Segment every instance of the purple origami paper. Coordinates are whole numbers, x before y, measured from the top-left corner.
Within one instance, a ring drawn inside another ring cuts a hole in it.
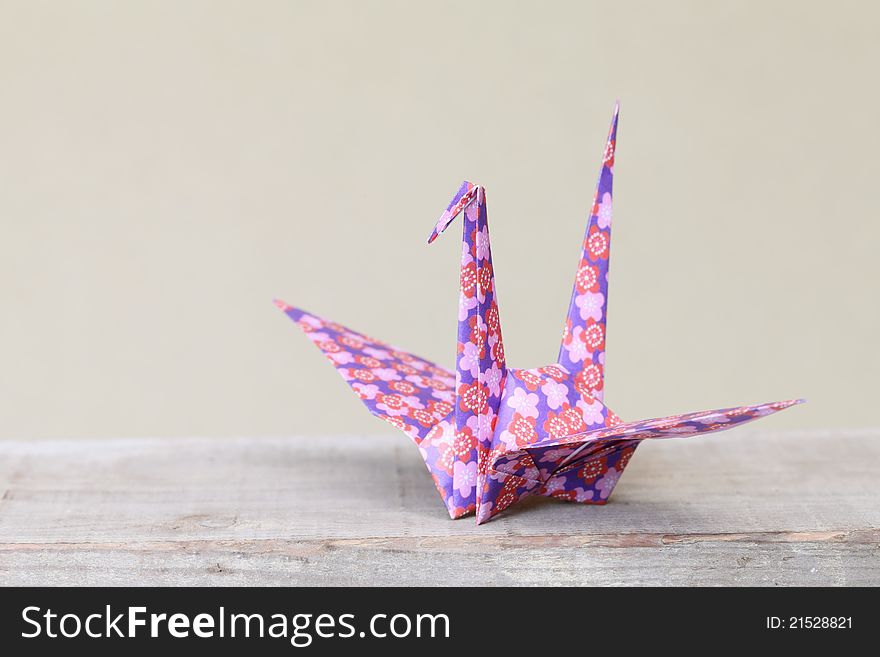
[[[730,408],[624,423],[604,404],[605,335],[612,208],[612,188],[618,117],[616,106],[604,152],[601,170],[583,243],[557,363],[534,369],[507,368],[494,279],[484,188],[464,181],[427,240],[431,244],[459,214],[463,214],[456,372],[277,300],[276,304],[305,331],[308,337],[323,351],[372,413],[405,432],[415,441],[452,519],[475,513],[479,525],[528,495],[540,495],[591,504],[605,504],[639,443],[644,439],[682,437],[722,431],[802,402],[795,400]]]

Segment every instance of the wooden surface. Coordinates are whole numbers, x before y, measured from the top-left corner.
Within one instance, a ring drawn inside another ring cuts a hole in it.
[[[521,503],[493,521],[476,528],[472,518],[449,521],[414,446],[399,436],[234,439],[123,439],[104,441],[0,442],[0,584],[329,585],[373,584],[680,585],[849,585],[880,584],[880,431],[765,433],[740,429],[721,436],[649,442],[641,447],[608,504],[601,508],[538,498]]]

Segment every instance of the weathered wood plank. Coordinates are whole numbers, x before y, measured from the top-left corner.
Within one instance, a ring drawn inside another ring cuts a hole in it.
[[[876,534],[867,542],[849,540],[846,534],[834,541],[766,541],[749,536],[736,540],[703,540],[691,543],[674,542],[655,545],[616,546],[599,543],[578,545],[535,542],[473,543],[461,540],[439,545],[404,539],[372,539],[354,542],[278,540],[242,541],[190,541],[161,543],[65,544],[5,547],[0,560],[0,580],[6,585],[41,583],[53,585],[159,583],[167,585],[479,585],[633,585],[876,585],[880,563]]]
[[[417,584],[880,584],[880,431],[768,433],[739,430],[724,436],[643,444],[608,506],[598,507],[535,499],[519,505],[490,523],[476,527],[472,519],[448,520],[413,445],[396,436],[371,437],[0,442],[0,584]]]

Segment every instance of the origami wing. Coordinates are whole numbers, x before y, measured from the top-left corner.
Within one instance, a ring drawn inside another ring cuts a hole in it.
[[[455,377],[452,372],[431,362],[372,338],[279,301],[275,304],[301,327],[307,336],[328,358],[371,413],[397,427],[419,444],[430,430],[453,411]]]
[[[606,449],[634,445],[646,439],[679,438],[722,431],[777,412],[803,402],[803,400],[790,400],[757,405],[711,410],[618,424],[610,427],[533,444],[524,450],[532,457],[536,466],[547,474],[559,474],[595,457]]]
[[[534,494],[591,504],[605,504],[638,444],[645,439],[684,437],[721,431],[776,412],[802,402],[802,399],[758,405],[714,410],[626,423],[556,439],[540,441],[521,449],[500,455],[490,463],[485,496],[492,501],[484,504],[477,518],[478,524],[487,521],[523,497]]]

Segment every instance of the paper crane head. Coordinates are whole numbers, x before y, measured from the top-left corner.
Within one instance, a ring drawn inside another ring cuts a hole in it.
[[[478,523],[485,522],[525,496],[538,495],[591,504],[605,504],[639,443],[646,439],[689,436],[720,431],[797,404],[799,400],[713,410],[624,423],[604,404],[605,339],[612,210],[612,189],[618,118],[615,108],[581,251],[557,362],[535,369],[507,368],[489,236],[485,189],[469,182],[463,182],[427,240],[431,244],[459,215],[463,215],[463,243],[460,276],[455,372],[282,302],[275,302],[326,355],[371,412],[408,434],[416,443],[448,511],[454,519],[474,512]]]

